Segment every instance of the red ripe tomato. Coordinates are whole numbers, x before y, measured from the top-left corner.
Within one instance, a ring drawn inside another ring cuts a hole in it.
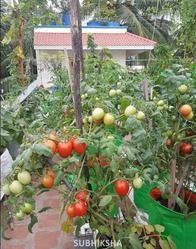
[[[150,193],[151,197],[156,200],[161,196],[161,192],[160,189],[156,188],[155,188],[151,190]]]
[[[72,218],[76,216],[75,213],[74,205],[72,204],[68,205],[67,205],[66,209],[66,213],[68,216],[68,217]]]
[[[45,145],[50,148],[52,153],[55,154],[57,150],[57,147],[55,142],[51,140],[44,140],[44,145]]]
[[[58,152],[61,157],[66,158],[70,156],[72,152],[73,146],[72,147],[72,142],[70,141],[66,142],[60,142],[58,145]]]
[[[81,201],[77,201],[74,205],[74,210],[75,216],[79,216],[80,217],[84,216],[87,212],[88,211],[88,207],[86,203],[85,202],[80,200]]]
[[[128,181],[124,180],[117,180],[114,185],[116,193],[120,196],[126,196],[129,190],[129,185]]]
[[[77,139],[75,139],[74,141],[73,139],[72,145],[73,143],[73,148],[76,153],[80,155],[82,155],[85,151],[87,147],[86,143],[81,143],[77,141]]]
[[[45,175],[42,180],[42,185],[46,188],[52,188],[54,184],[54,178],[48,175]]]
[[[80,191],[75,195],[75,199],[80,200],[86,202],[88,201],[89,196],[89,192],[86,190],[82,190]]]
[[[191,143],[189,143],[183,142],[185,143],[181,143],[179,149],[182,154],[191,154],[193,149],[193,147]]]
[[[98,162],[100,166],[104,168],[108,166],[109,166],[109,159],[107,157],[103,156],[99,156],[97,159]]]

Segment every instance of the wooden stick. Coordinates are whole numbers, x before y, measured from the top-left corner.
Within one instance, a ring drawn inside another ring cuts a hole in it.
[[[79,0],[71,0],[70,3],[71,24],[72,43],[73,63],[73,82],[72,86],[74,105],[76,121],[76,127],[82,131],[82,124],[81,105],[80,84],[80,76],[81,56],[81,37],[79,29],[79,25],[81,25],[81,21],[79,12],[80,8]]]

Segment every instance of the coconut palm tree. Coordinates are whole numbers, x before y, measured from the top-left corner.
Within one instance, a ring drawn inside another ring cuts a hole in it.
[[[169,3],[170,5],[173,1],[169,0],[142,0],[138,1],[132,0],[112,0],[108,1],[100,0],[83,0],[83,12],[85,16],[93,13],[93,17],[96,19],[106,19],[119,21],[120,23],[128,26],[128,30],[133,33],[149,38],[152,38],[160,42],[165,42],[169,40],[170,36],[171,27],[172,21],[165,18],[168,13]],[[176,0],[175,1],[180,1]]]

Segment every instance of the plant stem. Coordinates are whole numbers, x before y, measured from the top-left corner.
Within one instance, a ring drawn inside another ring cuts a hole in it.
[[[171,193],[171,195],[173,195],[175,189],[175,185],[176,171],[176,159],[174,158],[172,158],[171,163],[170,179]],[[173,197],[173,196],[171,196],[168,201],[168,208],[172,209]]]
[[[186,177],[189,170],[190,165],[191,167],[191,162],[189,159],[184,169],[182,176],[180,180],[177,188],[173,198],[172,197],[171,208],[174,209],[176,201],[177,198],[179,194],[183,184],[183,182],[185,178]]]

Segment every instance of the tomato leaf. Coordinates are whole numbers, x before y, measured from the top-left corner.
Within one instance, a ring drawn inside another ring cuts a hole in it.
[[[83,219],[79,218],[74,220],[74,225],[76,225],[76,230],[75,231],[76,237],[78,237],[80,233],[80,228],[87,222]]]
[[[30,215],[31,220],[28,226],[28,229],[30,233],[32,233],[32,229],[33,227],[38,221],[37,217],[33,214]]]
[[[124,173],[129,176],[133,176],[131,177],[135,176],[135,174],[140,170],[136,168],[132,168],[130,169],[125,169]]]
[[[160,233],[164,232],[165,228],[165,227],[162,226],[157,224],[158,225],[154,225],[155,229],[158,233]]]
[[[111,235],[111,232],[109,228],[105,226],[102,226],[102,225],[98,227],[98,231],[102,234],[109,236]]]
[[[52,157],[52,153],[50,147],[49,149],[46,145],[40,144],[35,144],[33,147],[33,152],[37,153],[37,154],[46,156],[47,157]]]
[[[46,211],[52,208],[50,207],[46,207],[42,208],[42,209],[37,212],[40,213],[41,213]]]
[[[146,249],[154,249],[154,246],[150,245],[152,244],[147,244],[145,241],[143,244],[143,248]]]
[[[112,196],[110,195],[106,195],[104,196],[103,196],[99,203],[99,206],[102,207],[106,206],[107,205],[111,202],[112,198]]]
[[[176,245],[175,244],[170,236],[167,237],[169,245],[171,249],[176,249]]]
[[[142,246],[139,240],[137,235],[135,234],[129,234],[129,241],[133,249],[142,249]]]
[[[164,240],[160,238],[159,240],[159,244],[161,248],[162,249],[170,249],[170,246],[167,240]]]
[[[145,225],[145,230],[146,228],[147,233],[151,233],[154,232],[154,227],[151,225]]]

